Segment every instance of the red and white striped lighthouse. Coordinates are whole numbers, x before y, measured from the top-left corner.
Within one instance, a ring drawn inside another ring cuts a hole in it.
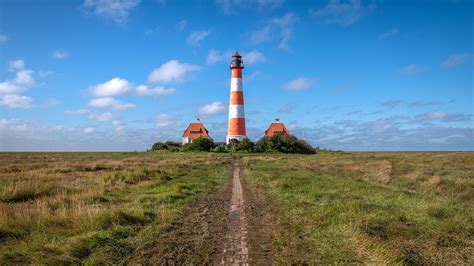
[[[226,139],[227,145],[231,139],[236,139],[240,141],[246,138],[245,114],[244,111],[244,101],[242,79],[242,70],[244,67],[242,58],[237,51],[232,57],[232,61],[230,66],[232,75],[231,78],[231,90],[229,110],[228,133]]]

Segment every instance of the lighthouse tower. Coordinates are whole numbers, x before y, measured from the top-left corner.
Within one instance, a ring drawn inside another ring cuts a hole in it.
[[[228,133],[226,139],[227,145],[231,139],[236,139],[240,141],[246,138],[245,113],[244,115],[244,101],[242,79],[242,70],[244,67],[242,59],[238,52],[234,52],[236,53],[232,56],[232,61],[230,66],[231,70],[231,90],[229,110]]]

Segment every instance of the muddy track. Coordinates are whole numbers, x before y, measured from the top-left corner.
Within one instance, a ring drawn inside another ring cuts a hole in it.
[[[151,243],[146,243],[136,252],[136,256],[128,262],[143,264],[190,264],[255,265],[277,263],[301,263],[313,260],[300,254],[311,253],[307,244],[308,237],[303,235],[274,202],[267,196],[262,193],[252,184],[246,180],[243,169],[236,160],[229,170],[229,179],[224,188],[213,194],[190,203],[179,217],[164,231],[156,232],[156,237]]]
[[[245,208],[243,192],[240,176],[240,168],[237,161],[234,162],[232,181],[232,195],[228,212],[227,227],[227,233],[225,239],[223,252],[221,260],[221,264],[226,265],[233,264],[248,265],[249,261],[247,240],[247,223],[245,215]]]

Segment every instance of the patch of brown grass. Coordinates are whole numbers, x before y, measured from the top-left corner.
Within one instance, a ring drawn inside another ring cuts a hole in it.
[[[0,263],[26,264],[30,263],[65,264],[96,261],[108,264],[122,262],[139,243],[170,223],[172,218],[188,200],[211,190],[223,182],[223,170],[229,158],[223,156],[196,153],[191,156],[179,154],[133,153],[0,153]]]

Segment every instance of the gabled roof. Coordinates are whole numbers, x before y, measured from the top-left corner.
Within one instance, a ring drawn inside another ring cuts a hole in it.
[[[184,132],[182,136],[183,137],[187,137],[191,139],[194,139],[200,137],[206,137],[210,136],[208,134],[209,132],[200,121],[195,123],[190,123],[189,125]]]
[[[279,122],[275,122],[274,124],[273,122],[265,132],[265,136],[272,136],[275,134],[281,134],[290,135],[289,131],[288,130],[283,123]]]

